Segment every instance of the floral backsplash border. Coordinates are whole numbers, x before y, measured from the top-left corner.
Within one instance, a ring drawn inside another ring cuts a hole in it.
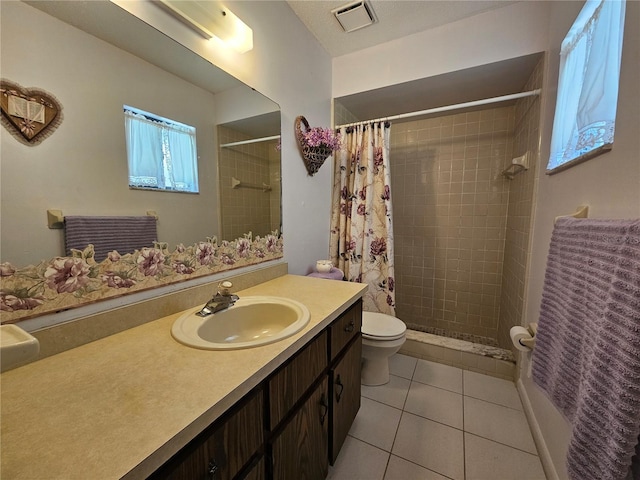
[[[173,252],[169,252],[167,243],[156,242],[153,247],[141,249],[129,254],[121,255],[114,250],[103,262],[95,263],[93,246],[89,245],[84,251],[73,250],[71,257],[58,257],[19,269],[7,262],[0,264],[0,323],[12,323],[34,317],[170,284],[281,258],[283,257],[283,238],[276,231],[263,237],[254,237],[249,233],[233,241],[222,241],[219,245],[216,236],[190,246],[178,245]]]

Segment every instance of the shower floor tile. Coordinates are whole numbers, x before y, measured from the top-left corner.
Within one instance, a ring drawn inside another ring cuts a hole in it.
[[[391,359],[392,373],[389,385],[378,387],[363,387],[361,409],[335,465],[330,468],[328,478],[332,480],[446,480],[546,480],[514,385],[510,382],[452,367],[397,354]]]

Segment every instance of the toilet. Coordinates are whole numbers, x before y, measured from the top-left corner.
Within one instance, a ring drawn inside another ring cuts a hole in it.
[[[406,324],[397,318],[383,313],[363,312],[362,323],[362,361],[361,384],[369,386],[383,385],[389,382],[389,357],[397,352],[406,341]]]

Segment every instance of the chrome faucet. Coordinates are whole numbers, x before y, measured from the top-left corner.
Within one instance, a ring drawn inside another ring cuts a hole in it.
[[[223,281],[218,286],[217,292],[196,315],[203,317],[214,314],[219,311],[227,309],[235,304],[235,302],[240,299],[236,294],[231,294],[230,291],[233,285],[230,281]]]

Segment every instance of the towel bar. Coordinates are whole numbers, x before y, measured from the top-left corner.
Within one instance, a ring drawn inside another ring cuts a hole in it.
[[[271,191],[271,186],[264,183],[261,185],[246,183],[242,182],[238,179],[232,176],[231,181],[231,188],[235,189],[240,188],[262,189],[264,193],[265,192]]]
[[[64,229],[64,216],[61,210],[47,209],[47,223],[49,229]],[[152,210],[148,210],[145,215],[151,216],[158,220],[158,216],[156,212]]]
[[[52,210],[50,208],[47,212],[47,223],[49,229],[62,229],[64,226],[64,217],[61,210]]]
[[[575,212],[571,214],[565,215],[556,216],[554,220],[554,225],[558,220],[559,219],[564,217],[583,218],[588,218],[589,206],[587,205],[580,205]]]

